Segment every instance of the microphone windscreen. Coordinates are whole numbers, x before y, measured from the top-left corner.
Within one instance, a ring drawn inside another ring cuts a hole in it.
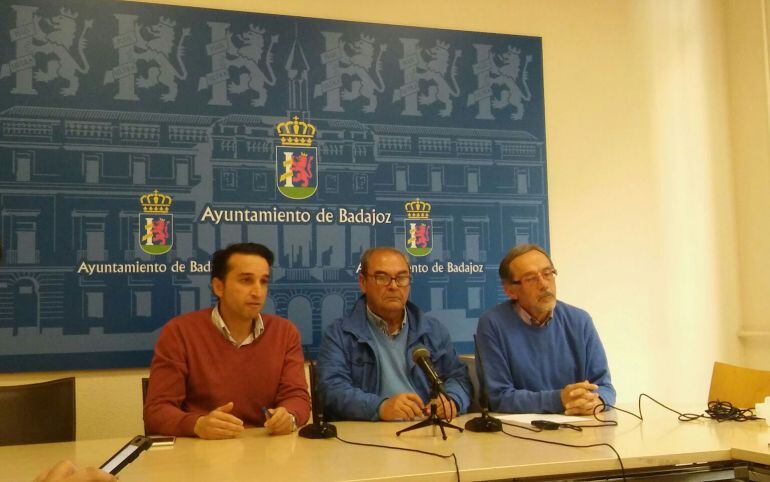
[[[423,346],[417,346],[412,352],[412,358],[415,363],[419,360],[424,358],[430,360],[430,351]]]

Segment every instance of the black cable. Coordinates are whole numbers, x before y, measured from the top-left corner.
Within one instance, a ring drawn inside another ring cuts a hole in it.
[[[757,420],[762,420],[762,418],[755,416],[752,409],[743,409],[733,406],[730,402],[714,401],[708,402],[706,414],[683,413],[671,408],[655,399],[645,393],[641,393],[638,398],[638,415],[632,412],[607,404],[600,404],[595,407],[593,413],[594,418],[599,421],[605,423],[609,423],[614,421],[599,418],[597,415],[597,410],[602,409],[606,406],[633,416],[642,421],[644,421],[641,406],[642,397],[645,397],[672,412],[677,414],[679,421],[687,422],[696,420],[701,418],[715,420],[719,422],[728,421],[734,421],[741,422]]]
[[[548,444],[576,448],[590,448],[602,446],[609,447],[615,454],[620,465],[622,478],[624,482],[626,481],[625,469],[621,457],[615,448],[611,445],[607,443],[601,443],[585,445],[569,444],[561,442],[544,440],[521,436],[506,432],[503,428],[502,433],[514,438]],[[513,426],[530,430],[529,428],[518,425],[513,425]],[[512,425],[507,423],[503,422],[506,425]]]
[[[460,473],[457,458],[454,452],[448,455],[442,455],[442,454],[415,449],[377,444],[369,443],[347,441],[341,438],[337,435],[334,435],[336,439],[344,443],[353,445],[391,449],[424,454],[446,459],[453,458],[458,482],[460,482]]]
[[[678,420],[686,422],[696,420],[701,418],[715,420],[719,422],[728,421],[735,421],[742,422],[763,419],[754,415],[753,409],[742,409],[734,406],[729,402],[717,401],[709,401],[705,414],[683,413],[671,408],[643,392],[638,399],[638,414],[607,404],[602,403],[593,408],[593,417],[602,424],[596,425],[575,425],[564,423],[558,426],[580,431],[584,428],[617,426],[617,421],[599,418],[596,411],[603,410],[606,406],[628,414],[644,421],[641,406],[642,397],[646,397],[661,406],[678,415]],[[620,455],[612,445],[607,443],[602,443],[586,445],[569,444],[561,442],[543,440],[520,436],[502,430],[503,433],[513,438],[561,446],[577,448],[588,448],[602,446],[609,447],[615,454],[621,468],[622,479],[626,482],[625,468]],[[503,421],[503,425],[510,426],[535,432],[539,432],[543,430]]]
[[[710,401],[706,413],[713,419],[719,422],[726,421],[732,421],[741,422],[757,420],[763,419],[754,415],[753,409],[746,408],[746,409],[735,407],[729,402],[724,402],[717,400],[715,401]]]
[[[638,414],[619,408],[613,405],[601,403],[594,408],[593,417],[602,424],[596,425],[583,425],[561,424],[559,426],[579,431],[583,428],[595,428],[613,426],[617,426],[617,421],[598,418],[597,411],[608,407],[633,416],[642,421],[644,420],[641,405],[642,397],[646,397],[664,408],[678,415],[678,420],[687,422],[702,418],[715,420],[719,422],[731,420],[740,422],[758,420],[763,420],[754,414],[752,409],[742,409],[734,406],[729,402],[717,401],[710,401],[705,414],[683,413],[667,406],[643,392],[638,398]],[[625,468],[620,455],[610,443],[601,443],[585,445],[569,444],[561,442],[543,440],[520,436],[501,430],[504,434],[514,438],[530,441],[573,448],[589,448],[605,446],[611,449],[617,457],[621,470],[622,480],[626,481]],[[334,437],[340,441],[347,444],[390,449],[424,454],[446,459],[453,458],[458,482],[460,481],[459,466],[455,452],[447,455],[415,449],[367,443],[347,441],[337,436]],[[538,433],[541,429],[526,426],[503,421],[502,424]],[[442,399],[442,407],[445,415],[444,419],[451,422],[452,418],[447,420],[446,407]]]

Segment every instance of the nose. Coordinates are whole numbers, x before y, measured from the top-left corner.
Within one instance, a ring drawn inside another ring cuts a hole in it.
[[[265,292],[267,288],[263,285],[258,283],[254,285],[251,291],[251,295],[254,296],[258,298],[262,296]]]

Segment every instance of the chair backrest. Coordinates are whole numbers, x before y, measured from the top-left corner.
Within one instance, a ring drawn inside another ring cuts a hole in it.
[[[142,417],[144,420],[144,404],[145,406],[148,390],[149,378],[147,377],[142,377],[141,379],[142,401]],[[146,426],[144,431],[145,435],[148,435],[147,431]]]
[[[76,436],[75,378],[71,377],[39,383],[0,387],[0,445],[7,445],[74,441]]]
[[[713,369],[709,394],[709,401],[718,400],[728,402],[739,408],[753,408],[756,404],[764,401],[765,397],[770,396],[770,371],[752,369],[723,363],[715,362]]]
[[[310,362],[306,357],[304,364],[304,372],[306,381],[306,385],[308,393],[311,399],[311,412],[310,417],[307,423],[311,425],[314,421],[313,417],[312,404],[312,392],[310,386]]]
[[[141,380],[142,396],[142,403],[143,407],[146,401],[148,390],[149,378],[144,376]]]
[[[480,390],[478,376],[476,369],[475,356],[466,354],[467,355],[459,355],[459,359],[467,366],[472,384],[473,388],[473,394],[468,412],[481,412],[481,407],[479,403],[479,398]]]

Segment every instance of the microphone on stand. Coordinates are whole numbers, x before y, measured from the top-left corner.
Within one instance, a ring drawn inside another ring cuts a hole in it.
[[[475,432],[493,432],[502,431],[502,421],[489,415],[489,398],[484,375],[483,364],[478,347],[478,343],[475,334],[474,336],[475,358],[478,370],[477,371],[479,382],[479,403],[481,407],[481,416],[472,419],[466,422],[465,427],[467,430]]]
[[[300,429],[298,435],[305,438],[315,439],[330,438],[336,437],[337,433],[336,427],[328,422],[325,418],[322,398],[317,388],[316,361],[310,361],[309,366],[309,371],[311,398],[311,406],[313,423]]]
[[[443,382],[435,370],[430,359],[430,351],[423,346],[417,346],[412,352],[412,360],[422,369],[431,385],[440,393],[449,398],[445,390]]]
[[[443,382],[435,370],[430,360],[430,353],[428,349],[422,346],[418,346],[412,352],[412,359],[423,371],[431,385],[431,400],[442,394],[452,403],[444,388]],[[444,428],[446,427],[455,429],[462,432],[462,428],[440,419],[437,415],[436,403],[431,403],[429,417],[411,426],[396,432],[397,437],[404,432],[410,431],[429,426],[438,426],[441,431],[442,437],[445,441],[447,437]]]

